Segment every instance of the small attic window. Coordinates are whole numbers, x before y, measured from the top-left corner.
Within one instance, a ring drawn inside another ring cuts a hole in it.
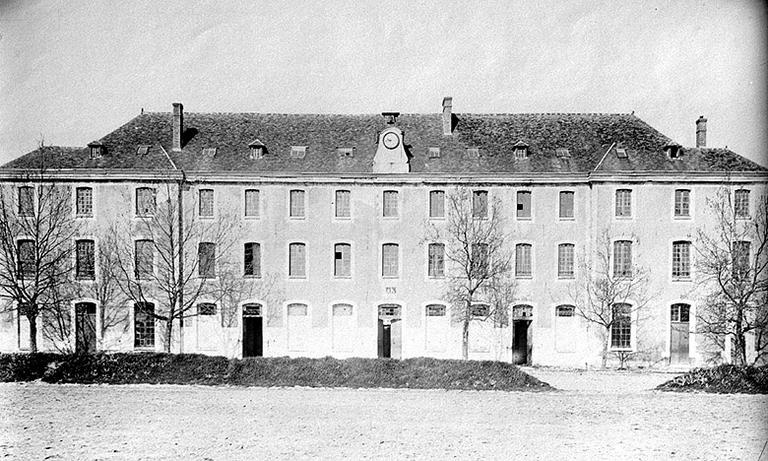
[[[148,153],[149,147],[148,145],[139,145],[137,149],[137,154],[140,155],[145,155]]]
[[[626,148],[622,147],[617,147],[616,150],[616,154],[617,158],[621,158],[625,159],[629,157],[628,156]]]
[[[468,157],[472,159],[477,159],[480,157],[480,153],[479,148],[473,147],[475,148],[467,148],[466,151]]]
[[[290,153],[291,158],[303,159],[305,156],[307,148],[307,146],[292,146],[291,149],[291,155]]]
[[[682,150],[680,145],[673,142],[671,142],[664,146],[664,150],[665,150],[670,159],[679,159],[682,155]]]
[[[344,158],[353,158],[355,149],[354,147],[338,147],[337,150],[339,157]]]
[[[203,156],[209,157],[213,157],[215,156],[217,152],[217,148],[213,147],[215,148],[203,148],[202,151]]]
[[[562,158],[569,158],[571,157],[570,152],[568,148],[556,148],[556,153],[557,157]]]
[[[249,144],[249,158],[253,160],[255,159],[259,159],[263,158],[265,151],[265,145],[258,139],[256,139]]]
[[[515,160],[520,160],[528,158],[528,145],[521,141],[518,141],[513,147]]]
[[[90,156],[92,159],[101,157],[103,152],[103,146],[101,143],[97,142],[93,142],[88,144],[89,152]]]
[[[430,147],[428,150],[428,158],[434,159],[435,158],[440,158],[441,154],[440,148],[438,147]]]

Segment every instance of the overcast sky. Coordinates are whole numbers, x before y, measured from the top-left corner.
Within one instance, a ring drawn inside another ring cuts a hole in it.
[[[172,102],[182,101],[187,112],[284,112],[323,113],[439,112],[442,96],[453,95],[455,112],[632,112],[683,145],[694,144],[696,117],[708,116],[708,146],[726,146],[766,165],[767,90],[766,9],[761,1],[517,1],[477,2],[465,1],[245,2],[129,1],[0,1],[0,164],[33,149],[42,135],[46,144],[82,146],[103,136],[145,110],[170,111]]]

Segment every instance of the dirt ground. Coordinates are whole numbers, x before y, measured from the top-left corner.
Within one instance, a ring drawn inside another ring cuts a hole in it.
[[[736,459],[757,460],[768,437],[768,396],[661,393],[647,390],[673,376],[658,373],[570,372],[541,369],[526,370],[565,391],[539,393],[371,389],[247,388],[158,385],[96,385],[0,384],[0,459],[188,459],[192,460],[267,459],[447,459]]]

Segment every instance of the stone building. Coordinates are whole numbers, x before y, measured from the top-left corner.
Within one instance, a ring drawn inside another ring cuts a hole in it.
[[[724,189],[735,195],[745,217],[754,212],[756,197],[766,191],[766,169],[724,148],[706,148],[706,118],[696,120],[696,147],[682,147],[632,114],[454,114],[451,97],[445,97],[441,113],[364,115],[224,113],[184,113],[182,104],[174,104],[172,113],[143,113],[87,147],[42,147],[3,166],[1,182],[21,191],[20,171],[37,169],[44,160],[47,178],[71,189],[78,244],[75,265],[96,261],[84,273],[99,277],[98,253],[109,235],[135,249],[134,269],[157,270],[157,256],[141,262],[143,243],[149,239],[135,225],[163,203],[175,203],[191,222],[232,222],[235,240],[222,249],[209,242],[189,242],[188,253],[198,256],[198,277],[224,278],[218,264],[225,259],[236,269],[237,296],[201,295],[182,326],[174,329],[171,350],[232,356],[461,357],[461,330],[445,297],[446,273],[451,270],[439,242],[425,241],[425,227],[446,221],[445,197],[457,190],[469,190],[481,217],[492,200],[500,200],[509,248],[514,255],[515,299],[504,322],[482,321],[482,301],[470,330],[469,358],[576,367],[600,362],[601,341],[597,329],[575,315],[573,289],[605,236],[610,240],[610,263],[615,272],[634,264],[649,268],[651,297],[642,319],[632,316],[611,328],[611,348],[640,352],[652,363],[699,364],[707,358],[696,330],[697,282],[692,245],[697,230],[711,220],[706,203]],[[69,301],[71,327],[62,338],[51,339],[38,330],[40,348],[78,347],[81,340],[100,350],[161,350],[163,329],[141,309],[159,309],[164,302],[159,295],[140,306],[124,300],[122,321],[105,328],[101,305],[93,295]],[[0,351],[25,350],[29,334],[26,318],[11,310],[0,321]],[[79,284],[92,284],[88,277],[80,277]]]

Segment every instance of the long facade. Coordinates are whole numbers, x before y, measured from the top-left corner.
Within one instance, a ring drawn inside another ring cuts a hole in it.
[[[483,219],[497,202],[503,219],[505,242],[513,256],[514,297],[502,322],[486,318],[484,300],[477,299],[477,317],[470,325],[469,358],[577,367],[600,363],[601,331],[575,314],[580,280],[596,265],[600,246],[608,245],[612,272],[633,264],[650,270],[646,309],[609,331],[612,349],[632,351],[647,364],[698,365],[721,353],[697,334],[696,314],[703,300],[693,246],[698,231],[714,224],[709,204],[725,192],[736,199],[745,218],[754,215],[758,198],[766,191],[765,169],[729,151],[705,147],[706,120],[697,120],[697,147],[681,147],[631,114],[455,114],[447,97],[439,114],[362,116],[253,114],[186,114],[178,103],[172,113],[143,114],[86,148],[41,148],[3,167],[3,182],[18,191],[28,186],[18,175],[46,157],[49,175],[71,191],[81,251],[104,251],[103,242],[111,233],[135,251],[132,263],[151,271],[159,262],[141,262],[142,221],[164,203],[175,203],[184,219],[204,226],[224,222],[233,230],[227,245],[209,246],[204,236],[189,244],[188,252],[197,258],[199,275],[217,280],[237,274],[226,295],[202,293],[188,316],[173,332],[172,350],[230,356],[461,357],[462,333],[446,294],[451,271],[443,240],[430,239],[429,229],[446,227],[446,198],[463,190],[473,203],[474,218]],[[108,326],[96,295],[71,299],[71,330],[62,338],[47,338],[41,327],[38,342],[45,349],[77,349],[85,336],[89,348],[108,351],[161,350],[164,329],[128,299],[112,309],[125,314]],[[26,318],[11,310],[0,322],[0,351],[25,350],[29,334]],[[146,296],[152,309],[162,309],[164,299]],[[99,258],[93,257],[93,280],[99,278]]]

